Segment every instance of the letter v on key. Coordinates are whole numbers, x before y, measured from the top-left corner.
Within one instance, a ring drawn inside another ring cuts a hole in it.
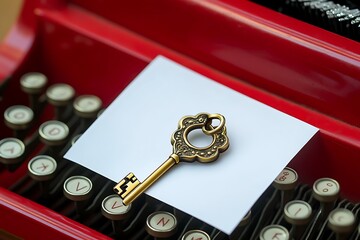
[[[80,186],[80,182],[77,183],[76,191],[79,191],[88,187],[89,186],[85,185],[81,187]]]
[[[118,208],[122,206],[121,204],[118,204],[118,201],[115,201],[112,206],[112,209],[114,209]]]
[[[64,183],[64,193],[67,198],[74,201],[82,201],[87,199],[91,196],[92,184],[91,180],[84,176],[72,176],[67,179]]]

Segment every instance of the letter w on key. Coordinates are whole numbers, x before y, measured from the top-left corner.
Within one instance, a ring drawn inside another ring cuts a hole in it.
[[[173,134],[171,138],[171,142],[173,146],[173,152],[168,159],[149,176],[141,184],[132,172],[124,178],[114,187],[114,191],[118,193],[122,200],[124,205],[128,205],[173,166],[177,164],[181,161],[190,162],[198,161],[204,163],[215,161],[221,153],[228,149],[229,143],[226,131],[225,123],[225,119],[222,115],[218,114],[199,113],[197,116],[186,116],[180,119],[177,130]],[[192,145],[189,141],[188,138],[189,133],[196,129],[202,129],[203,133],[213,137],[212,143],[209,146],[200,148]],[[218,126],[212,126],[212,119],[218,119],[220,122]]]

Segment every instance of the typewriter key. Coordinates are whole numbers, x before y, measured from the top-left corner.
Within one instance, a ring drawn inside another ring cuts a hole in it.
[[[102,103],[101,99],[96,96],[92,95],[83,95],[76,98],[73,104],[73,106],[77,115],[83,118],[96,118],[98,113],[101,109],[102,105]]]
[[[315,198],[321,202],[334,202],[338,199],[340,192],[340,187],[339,183],[335,180],[330,178],[322,178],[317,180],[316,180],[313,186],[313,193]]]
[[[181,240],[192,240],[196,239],[207,240],[211,240],[210,236],[205,232],[200,230],[191,230],[187,232],[182,236]]]
[[[46,181],[51,179],[54,177],[55,171],[57,167],[57,164],[54,158],[51,157],[46,155],[40,155],[31,159],[28,164],[28,171],[31,178],[38,181]]]
[[[289,240],[290,238],[288,230],[284,227],[280,225],[269,225],[262,229],[262,230],[260,233],[260,240]]]
[[[146,231],[152,236],[156,238],[168,238],[172,236],[176,233],[177,227],[177,221],[176,217],[172,214],[168,212],[163,211],[160,211],[153,213],[148,216],[146,222]]]
[[[36,72],[32,72],[23,75],[20,80],[21,89],[25,92],[29,94],[39,94],[44,90],[45,86],[47,83],[47,78],[44,74]]]
[[[337,208],[330,212],[330,213],[328,217],[328,226],[332,231],[336,233],[337,237],[337,239],[348,239],[348,235],[352,232],[355,226],[356,220],[355,215],[350,210],[343,208]]]
[[[69,129],[67,125],[65,123],[55,120],[50,120],[40,125],[39,130],[40,140],[45,144],[49,146],[58,146],[64,144],[66,141],[69,133]]]
[[[276,178],[273,183],[273,186],[278,189],[281,190],[281,195],[282,200],[281,202],[283,207],[292,197],[293,193],[293,192],[297,185],[298,179],[298,175],[297,173],[294,169],[287,167],[282,170],[282,171]]]
[[[300,200],[294,200],[287,203],[284,208],[284,217],[287,222],[293,225],[292,237],[295,239],[300,239],[301,234],[305,231],[306,223],[307,225],[310,221],[312,216],[312,208],[307,202]]]
[[[64,106],[70,103],[72,99],[73,99],[75,95],[75,91],[70,85],[66,84],[54,84],[47,89],[46,94],[48,101],[55,106]]]
[[[313,185],[313,194],[314,198],[318,200],[321,204],[321,218],[326,218],[331,210],[334,208],[335,203],[339,196],[340,192],[340,187],[339,183],[335,180],[330,178],[321,178],[316,181]]]
[[[74,136],[71,141],[71,145],[74,145],[76,141],[80,138],[82,134],[77,134],[79,135]]]
[[[316,181],[313,185],[313,194],[316,199],[321,202],[334,202],[338,199],[340,191],[340,187],[339,183],[335,180],[330,178],[321,178]]]
[[[20,140],[16,138],[5,138],[0,141],[0,162],[6,165],[9,165],[18,163],[22,161],[24,153],[25,153],[25,147],[24,143]]]
[[[5,110],[4,114],[5,124],[10,128],[14,130],[18,130],[27,129],[30,125],[33,119],[34,114],[31,108],[21,105],[16,105],[10,107]]]
[[[101,115],[105,110],[106,109],[102,109],[98,112],[97,117],[98,119]]]
[[[300,200],[294,200],[292,201],[287,203],[284,208],[284,215],[287,222],[294,225],[302,225],[306,224],[311,220],[312,208],[307,202]]]
[[[64,190],[64,195],[69,199],[76,202],[88,200],[91,196],[92,188],[92,184],[91,180],[84,176],[73,176],[71,177],[70,177],[65,181],[63,186]]]
[[[125,206],[122,202],[122,200],[118,195],[114,194],[109,196],[108,196],[103,200],[101,205],[102,207],[102,214],[107,218],[111,220],[117,221],[118,220],[122,220],[128,217],[131,208],[131,204],[127,206]]]
[[[67,119],[71,116],[72,112],[72,108],[71,110],[70,105],[75,95],[75,91],[70,85],[66,84],[54,84],[47,89],[46,94],[49,103],[53,105],[55,108],[55,119],[59,120],[63,120]]]
[[[191,162],[198,161],[204,163],[208,163],[214,161],[219,157],[220,153],[226,151],[229,145],[229,141],[226,133],[225,118],[219,114],[201,113],[195,116],[187,116],[180,119],[177,130],[173,134],[171,140],[173,147],[173,152],[167,160],[148,177],[142,183],[137,179],[133,173],[130,173],[124,178],[114,187],[114,191],[123,199],[123,203],[126,205],[130,203],[134,200],[167,171],[173,166],[177,164],[181,161]],[[188,140],[188,134],[195,129],[202,129],[203,133],[207,135],[211,135],[213,139],[212,143],[208,146],[203,148],[199,148],[192,145]],[[219,125],[215,127],[211,125],[214,118],[220,121]]]
[[[251,218],[251,210],[249,210],[245,216],[244,216],[239,224],[239,226],[245,226],[250,222]]]
[[[70,200],[74,201],[74,204],[76,212],[77,212],[78,216],[83,217],[83,215],[87,201],[92,195],[92,190],[93,186],[91,180],[84,176],[73,176],[66,179],[63,185],[63,190],[64,196]]]
[[[28,73],[22,76],[20,80],[21,89],[26,93],[28,94],[29,98],[29,106],[36,111],[38,107],[39,97],[40,95],[43,91],[47,83],[47,78],[44,74],[36,72],[31,72],[33,73]]]
[[[233,238],[235,239],[239,238],[239,237],[242,233],[247,225],[251,222],[251,217],[252,213],[250,209],[244,217],[243,217],[241,221],[235,229],[232,234]],[[217,238],[215,237],[214,237],[215,239]],[[219,233],[220,235],[220,232]]]

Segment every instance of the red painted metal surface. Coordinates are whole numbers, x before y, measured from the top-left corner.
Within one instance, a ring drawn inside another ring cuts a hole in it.
[[[156,0],[157,4],[140,1],[122,1],[108,0],[106,5],[99,0],[48,1],[45,6],[42,1],[27,1],[20,19],[13,29],[23,29],[18,42],[11,33],[5,42],[0,45],[0,60],[0,77],[12,75],[0,106],[1,111],[11,104],[26,103],[26,96],[19,92],[19,77],[26,71],[41,71],[47,75],[51,83],[66,82],[74,86],[78,94],[97,94],[107,106],[155,56],[161,54],[240,92],[320,128],[320,133],[316,136],[312,145],[307,147],[290,164],[298,170],[302,181],[311,184],[317,177],[334,177],[340,182],[343,196],[356,201],[360,201],[360,192],[353,188],[360,184],[357,170],[360,166],[360,112],[355,110],[360,104],[360,85],[359,44],[349,40],[258,6],[248,1],[214,1]],[[85,227],[5,190],[14,180],[27,173],[25,165],[12,174],[0,168],[0,212],[8,215],[5,220],[0,220],[0,227],[17,235],[37,238],[31,229],[40,229],[49,235],[50,239],[90,238],[89,236],[100,239],[103,235],[98,235]],[[0,137],[9,136],[5,126],[0,123]],[[24,229],[17,229],[13,222],[18,218]]]
[[[41,206],[4,189],[0,189],[0,211],[1,215],[0,220],[0,229],[12,234],[23,239],[61,239],[65,240],[70,239],[111,239],[95,231],[81,225],[71,220]],[[1,235],[0,238],[3,239]]]
[[[90,1],[82,0],[73,0],[72,2],[145,36],[157,42],[189,56],[227,74],[246,81],[268,91],[356,126],[360,127],[360,112],[354,110],[360,105],[360,47],[358,43],[340,36],[280,14],[248,1],[228,0],[224,1],[214,0],[199,1],[195,0],[177,0],[171,1],[163,0],[149,1],[144,2],[140,0],[126,1],[109,0],[106,4],[101,4],[101,0]]]

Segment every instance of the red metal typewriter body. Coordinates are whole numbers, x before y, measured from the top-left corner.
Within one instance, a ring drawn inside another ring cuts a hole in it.
[[[107,106],[152,59],[159,55],[165,56],[210,78],[277,109],[318,127],[321,131],[316,137],[317,144],[308,147],[289,164],[298,171],[301,182],[310,184],[319,177],[333,177],[340,183],[342,196],[356,202],[360,201],[360,53],[360,44],[354,41],[281,14],[249,1],[221,0],[157,0],[153,1],[83,0],[26,0],[19,18],[0,47],[0,84],[3,90],[0,108],[2,112],[10,105],[27,103],[27,96],[19,90],[19,79],[25,72],[36,71],[44,73],[51,83],[63,82],[71,84],[79,94],[97,94]],[[24,239],[39,239],[42,235],[49,239],[108,239],[106,236],[7,190],[15,178],[27,172],[26,163],[18,169],[11,173],[0,167],[0,230]],[[11,136],[10,130],[1,122],[0,138]]]

